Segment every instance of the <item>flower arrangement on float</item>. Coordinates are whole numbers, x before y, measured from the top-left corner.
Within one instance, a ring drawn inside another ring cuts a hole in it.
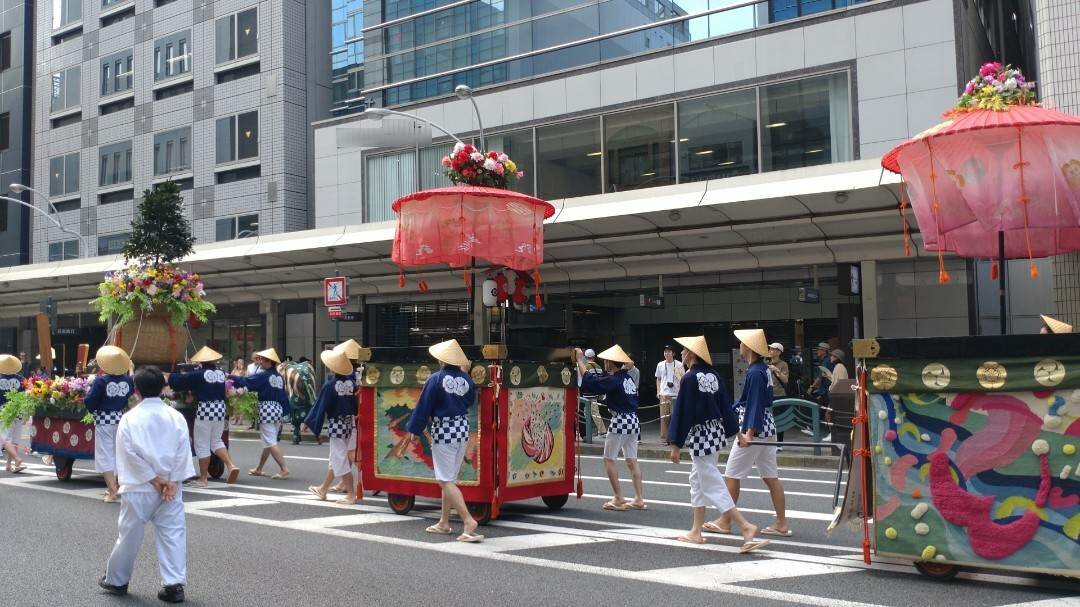
[[[93,417],[85,408],[84,400],[94,377],[60,377],[53,379],[42,376],[35,376],[25,380],[22,385],[22,389],[6,392],[7,403],[0,411],[0,426],[7,426],[19,420],[26,420],[35,415],[40,415],[68,419],[78,419],[87,424],[93,424]]]
[[[457,142],[454,147],[451,154],[442,158],[442,165],[446,168],[444,175],[455,184],[464,184],[484,187],[507,188],[509,179],[522,179],[525,175],[506,154],[495,151],[482,152],[469,143]]]
[[[114,317],[118,324],[125,324],[136,318],[140,312],[149,314],[155,305],[164,307],[173,323],[179,325],[193,317],[203,321],[216,309],[207,299],[204,284],[199,274],[181,270],[170,262],[144,264],[138,263],[130,265],[118,271],[105,273],[105,278],[99,285],[99,297],[92,302],[99,308],[102,322]]]
[[[233,380],[229,379],[226,382],[226,413],[230,416],[237,414],[242,415],[247,419],[258,419],[258,401],[257,394],[242,387],[235,386]],[[197,406],[197,400],[194,393],[188,390],[175,390],[167,387],[163,392],[163,398],[173,404],[174,408],[180,409]]]
[[[966,84],[964,92],[955,105],[952,112],[962,112],[980,109],[1002,111],[1011,106],[1022,105],[1035,105],[1035,83],[1027,80],[1020,69],[997,62],[990,62],[981,66],[979,73]]]

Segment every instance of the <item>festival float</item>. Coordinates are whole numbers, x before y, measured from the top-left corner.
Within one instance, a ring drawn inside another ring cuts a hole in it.
[[[1049,335],[1005,335],[991,336],[855,340],[860,394],[853,455],[857,458],[849,480],[848,497],[838,519],[863,525],[865,559],[869,564],[871,547],[878,555],[912,560],[923,575],[949,579],[965,566],[1080,577],[1080,337],[1065,323],[1044,316]],[[1080,118],[1036,105],[1033,87],[1019,71],[993,62],[984,66],[943,122],[895,148],[883,158],[883,167],[901,174],[902,212],[911,203],[926,249],[938,254],[941,283],[951,280],[940,260],[945,252],[994,260],[991,276],[1004,280],[1000,265],[1007,259],[1029,259],[1030,280],[1039,280],[1033,259],[1080,250]]]
[[[571,492],[581,495],[580,479],[575,487],[575,433],[577,386],[568,350],[475,345],[463,347],[473,362],[471,375],[477,387],[478,401],[469,411],[471,433],[459,485],[475,517],[482,522],[497,517],[502,503],[540,497],[552,509],[562,508]],[[391,259],[401,268],[400,287],[406,287],[405,270],[416,272],[418,290],[427,291],[422,268],[442,264],[461,272],[466,289],[473,292],[478,271],[486,276],[487,305],[512,302],[524,306],[528,287],[537,306],[541,302],[539,265],[543,262],[543,222],[554,214],[554,207],[545,201],[507,189],[510,181],[524,176],[509,157],[494,151],[484,152],[460,141],[441,162],[453,186],[415,192],[396,200],[392,206],[398,217]],[[427,378],[438,367],[425,348],[374,348],[364,352],[365,361],[360,390],[357,455],[363,489],[387,492],[390,508],[403,515],[413,507],[417,496],[437,498],[442,494],[433,474],[430,439],[426,434],[410,445],[403,442],[406,424]]]

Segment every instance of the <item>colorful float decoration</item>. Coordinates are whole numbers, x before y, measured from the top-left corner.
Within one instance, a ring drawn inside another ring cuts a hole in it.
[[[950,280],[941,255],[946,251],[962,256],[995,260],[990,273],[997,279],[998,265],[1003,259],[1028,258],[1031,277],[1039,276],[1033,259],[1080,250],[1080,118],[1035,104],[1034,83],[1026,80],[1019,69],[988,62],[967,85],[963,97],[945,114],[946,120],[892,149],[881,159],[883,168],[902,175],[901,200],[906,252],[910,254],[906,206],[913,208],[925,248],[938,254],[940,282]]]
[[[523,289],[525,283],[520,277],[531,275],[538,306],[541,280],[538,268],[543,261],[543,221],[554,214],[554,207],[545,201],[506,189],[510,179],[519,179],[524,175],[506,155],[493,151],[485,154],[468,144],[458,143],[450,155],[442,159],[446,176],[456,185],[417,192],[397,199],[392,206],[398,217],[391,258],[401,269],[399,285],[405,287],[405,269],[417,271],[419,289],[423,293],[428,288],[420,272],[422,267],[440,264],[462,270],[466,288],[472,289],[472,272],[477,263],[487,263],[496,268],[517,271]]]
[[[474,361],[470,374],[477,387],[477,404],[469,409],[471,434],[458,484],[472,512],[482,522],[498,517],[501,504],[540,497],[550,509],[562,508],[571,493],[581,494],[576,458],[575,433],[577,386],[567,350],[496,346],[464,346],[467,355]],[[425,381],[439,367],[424,348],[373,348],[363,354],[366,358],[359,396],[357,459],[363,490],[387,492],[390,507],[400,515],[410,511],[417,496],[438,499],[442,493],[434,477],[430,438],[426,434],[410,444],[405,442],[406,427]]]
[[[125,267],[119,271],[107,273],[99,286],[99,297],[91,302],[99,311],[101,321],[110,325],[108,343],[122,347],[136,362],[162,364],[171,366],[181,360],[188,344],[187,327],[198,328],[216,308],[206,297],[205,286],[200,275],[182,270],[176,265],[179,260],[193,252],[194,239],[188,220],[184,217],[183,202],[178,185],[170,181],[146,191],[137,216],[132,223],[131,238],[124,249]]]

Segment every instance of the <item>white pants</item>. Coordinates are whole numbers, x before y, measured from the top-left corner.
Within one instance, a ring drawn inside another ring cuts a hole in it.
[[[224,431],[224,420],[215,421],[201,420],[195,420],[193,434],[195,455],[200,459],[209,458],[212,453],[226,447],[221,437]]]
[[[703,507],[714,506],[723,513],[733,509],[735,505],[727,488],[724,478],[717,465],[719,452],[704,456],[691,456],[691,470],[689,478],[691,507]]]
[[[341,477],[352,472],[352,465],[349,459],[348,455],[350,451],[355,449],[355,430],[349,438],[329,438],[329,466],[335,477]]]
[[[605,438],[603,452],[603,458],[607,460],[617,460],[621,450],[623,457],[628,460],[637,460],[638,434],[621,434],[609,432]]]
[[[122,586],[128,584],[131,578],[135,559],[142,541],[146,525],[151,522],[155,528],[157,554],[162,585],[186,584],[186,530],[182,490],[178,489],[176,499],[170,502],[162,501],[157,493],[149,492],[121,493],[121,506],[118,523],[118,538],[107,563],[106,572],[106,584]]]
[[[96,425],[94,434],[95,442],[95,461],[94,459],[95,470],[100,473],[111,472],[115,472],[115,458],[116,454],[115,439],[118,425],[113,424],[109,425]]]
[[[0,427],[0,447],[4,446],[10,443],[17,445],[20,443],[22,435],[23,420],[17,418],[9,427]]]
[[[439,482],[456,482],[465,456],[467,442],[431,444],[435,479]]]
[[[263,447],[266,448],[272,447],[278,444],[278,434],[281,430],[282,424],[281,422],[273,423],[261,422],[259,425],[260,433]]]
[[[756,467],[761,479],[773,479],[778,478],[777,449],[773,446],[765,446],[753,445],[741,448],[736,441],[729,455],[723,476],[734,479],[744,479],[749,476],[752,468]],[[776,436],[766,438],[753,437],[755,442],[776,442]]]

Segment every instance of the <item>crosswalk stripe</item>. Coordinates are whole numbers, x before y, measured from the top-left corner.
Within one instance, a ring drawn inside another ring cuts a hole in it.
[[[418,518],[410,516],[391,513],[381,513],[373,512],[359,514],[300,519],[288,521],[290,527],[299,530],[310,530],[320,528],[328,528],[356,526],[392,522],[399,522]]]
[[[670,486],[689,488],[689,484],[685,483],[662,481],[642,480],[643,485]],[[833,495],[827,494],[790,491],[785,489],[785,495],[812,497],[832,499]],[[769,493],[768,489],[763,489],[747,487],[741,487],[740,492],[761,493]],[[580,478],[587,480],[608,481],[608,477],[590,476],[581,476]],[[620,480],[622,484],[631,484],[631,479],[621,478]]]
[[[820,513],[795,510],[786,510],[786,517],[790,519],[797,519],[823,521],[833,521],[833,515],[828,513]],[[690,503],[665,500],[645,500],[651,504],[669,505],[690,508],[694,507]],[[772,510],[745,508],[739,507],[740,512],[746,512],[764,514],[773,514]],[[598,499],[606,501],[610,500],[611,496],[592,494],[587,493],[582,495],[583,498]]]
[[[781,476],[780,479],[782,482],[799,483],[811,483],[818,484],[835,485],[835,480],[806,479],[785,477]],[[690,472],[691,471],[675,470],[666,470],[664,473],[689,476]],[[761,480],[761,476],[748,476],[747,479]],[[846,480],[842,480],[841,484],[842,488],[846,484]],[[723,466],[719,466],[721,472],[725,471]]]
[[[460,552],[467,552],[476,550],[493,553],[569,546],[600,543],[608,543],[614,540],[570,534],[546,532],[542,533],[492,538],[485,539],[480,545],[468,546],[459,543]]]
[[[775,558],[777,559],[742,561],[654,570],[650,573],[673,581],[685,583],[706,581],[710,585],[730,584],[795,577],[840,573],[852,573],[860,570],[855,568]]]

